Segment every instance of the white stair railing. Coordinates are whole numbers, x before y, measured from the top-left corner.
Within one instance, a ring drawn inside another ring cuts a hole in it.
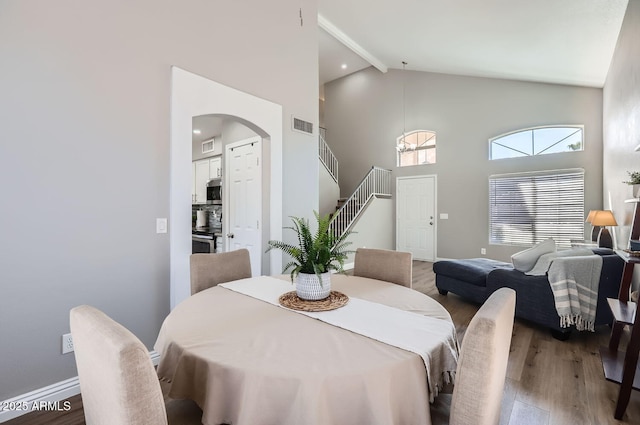
[[[319,157],[321,162],[325,167],[332,177],[337,184],[338,181],[338,163],[337,159],[326,142],[325,139],[325,135],[326,131],[321,127],[319,138]]]
[[[391,170],[373,166],[371,169],[353,193],[345,202],[343,206],[335,213],[335,217],[332,223],[332,228],[333,234],[337,237],[345,233],[355,221],[363,210],[371,198],[376,197],[391,197]]]

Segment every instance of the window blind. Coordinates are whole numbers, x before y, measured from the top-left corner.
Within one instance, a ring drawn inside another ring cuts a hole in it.
[[[493,175],[489,177],[490,231],[490,243],[513,245],[532,245],[548,238],[554,238],[558,247],[567,248],[571,246],[571,240],[584,240],[584,169],[574,169],[518,174]]]

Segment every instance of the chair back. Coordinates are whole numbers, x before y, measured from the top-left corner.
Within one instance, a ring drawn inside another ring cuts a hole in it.
[[[190,258],[191,295],[217,285],[221,283],[252,277],[249,251],[246,248],[223,253],[207,254],[192,254]]]
[[[450,425],[495,425],[499,423],[502,398],[513,327],[516,295],[514,290],[507,288],[500,288],[487,299],[472,319],[465,333],[458,362],[451,406]]]
[[[138,338],[125,328],[94,307],[84,305],[73,308],[70,313],[70,323],[79,378],[86,425],[167,425],[167,414],[159,381],[147,349]]]
[[[412,254],[409,252],[404,252],[389,250],[379,249],[357,248],[355,256],[354,275],[357,276],[381,280],[390,282],[411,288],[412,286]]]

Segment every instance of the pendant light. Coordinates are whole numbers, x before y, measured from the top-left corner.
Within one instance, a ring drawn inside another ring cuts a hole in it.
[[[403,70],[402,75],[403,75],[402,90],[403,114],[403,129],[401,142],[397,144],[396,148],[399,153],[405,152],[409,149],[406,143],[406,67],[407,63],[406,61],[402,61]]]

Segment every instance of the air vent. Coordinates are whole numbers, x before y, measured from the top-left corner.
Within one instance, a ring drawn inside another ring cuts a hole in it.
[[[308,134],[313,134],[313,123],[305,121],[295,117],[292,117],[292,130]]]
[[[202,153],[208,153],[213,152],[215,147],[214,144],[214,138],[211,139],[203,142],[202,143]]]

